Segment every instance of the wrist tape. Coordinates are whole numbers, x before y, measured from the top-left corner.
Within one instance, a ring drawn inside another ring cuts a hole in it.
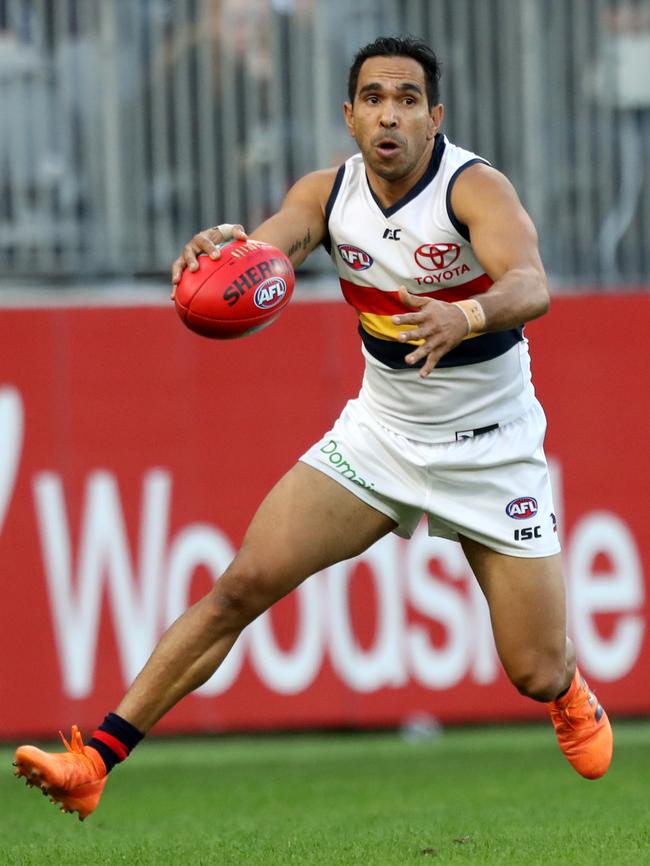
[[[214,228],[219,231],[222,235],[224,241],[232,240],[233,236],[233,228],[236,226],[233,224],[220,224]]]
[[[468,327],[467,336],[481,333],[485,330],[486,324],[486,316],[482,306],[478,300],[474,299],[453,302],[454,306],[458,307],[466,318]]]

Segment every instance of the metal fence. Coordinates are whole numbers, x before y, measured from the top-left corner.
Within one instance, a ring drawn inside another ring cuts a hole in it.
[[[355,49],[381,33],[410,32],[426,37],[444,60],[443,99],[447,107],[446,131],[455,141],[486,156],[513,180],[539,228],[547,268],[557,280],[589,284],[650,283],[650,0],[223,0],[0,0],[0,272],[5,276],[125,275],[164,272],[182,244],[198,229],[225,219],[254,226],[277,207],[291,182],[310,169],[339,163],[353,150],[340,114],[349,63]]]

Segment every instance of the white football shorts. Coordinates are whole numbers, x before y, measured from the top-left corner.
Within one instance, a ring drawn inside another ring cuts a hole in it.
[[[332,429],[299,459],[333,478],[371,506],[392,518],[397,525],[394,531],[405,539],[410,537],[423,516],[427,514],[429,535],[458,540],[461,534],[497,552],[518,557],[544,557],[558,553],[560,548],[548,469],[543,448],[546,421],[542,406],[535,400],[531,408],[519,418],[488,432],[459,431],[457,441],[431,444],[411,440],[380,425],[357,399],[349,401]]]

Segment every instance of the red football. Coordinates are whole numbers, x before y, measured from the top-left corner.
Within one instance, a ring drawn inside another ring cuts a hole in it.
[[[244,336],[260,329],[271,323],[289,303],[294,289],[295,277],[291,262],[285,254],[273,246],[256,240],[232,240],[221,246],[221,258],[214,260],[204,254],[198,257],[199,268],[195,271],[184,270],[175,294],[176,309],[184,324],[193,331],[207,337],[225,339]]]

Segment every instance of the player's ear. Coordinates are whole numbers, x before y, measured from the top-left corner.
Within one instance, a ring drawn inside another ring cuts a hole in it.
[[[441,128],[444,117],[444,105],[440,103],[430,109],[430,114],[431,122],[429,138],[433,138]]]
[[[351,103],[345,102],[343,106],[344,112],[344,116],[347,127],[349,132],[352,137],[355,137],[355,131],[354,118],[353,107]]]

